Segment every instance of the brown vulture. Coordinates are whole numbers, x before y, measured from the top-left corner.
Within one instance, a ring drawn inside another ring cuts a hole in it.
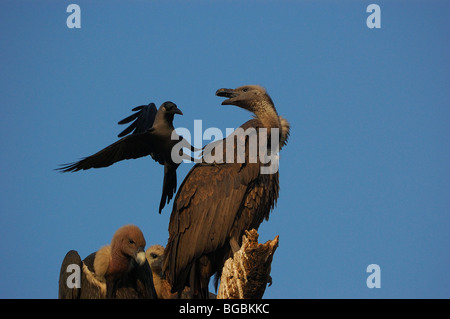
[[[181,291],[186,286],[190,287],[195,298],[207,298],[210,277],[216,273],[216,288],[225,260],[240,248],[242,237],[244,230],[257,229],[263,220],[267,219],[277,200],[279,191],[278,170],[269,174],[261,173],[267,162],[259,156],[255,157],[250,154],[252,136],[233,133],[223,140],[223,159],[227,158],[227,141],[233,142],[234,148],[228,151],[237,153],[237,144],[245,144],[245,160],[229,162],[224,160],[210,162],[204,161],[213,154],[204,153],[203,161],[192,168],[180,186],[175,198],[169,224],[169,238],[164,254],[163,269],[167,279],[172,286],[172,292]],[[256,132],[260,145],[271,145],[271,140],[278,141],[278,149],[271,149],[273,156],[286,143],[289,135],[289,123],[278,115],[272,100],[264,88],[254,85],[248,85],[233,89],[218,89],[215,95],[228,98],[221,105],[235,105],[253,113],[255,117],[242,125],[240,130]],[[260,129],[266,129],[265,139]],[[213,149],[215,151],[220,150],[220,146]]]
[[[146,251],[146,257],[151,269],[153,277],[153,281],[155,289],[158,299],[177,299],[177,293],[171,293],[171,287],[167,281],[164,277],[162,270],[162,260],[164,251],[164,247],[160,245],[154,245],[149,247]]]
[[[119,124],[124,124],[135,120],[131,125],[118,135],[121,139],[96,153],[90,156],[84,158],[77,162],[62,165],[58,170],[62,172],[73,172],[95,168],[107,167],[119,161],[130,159],[134,159],[149,155],[156,161],[164,166],[164,174],[162,194],[159,209],[160,214],[166,203],[170,202],[176,190],[177,182],[176,171],[181,162],[175,163],[172,159],[171,152],[174,145],[181,141],[186,147],[190,147],[188,142],[174,132],[173,121],[175,113],[182,115],[181,110],[172,102],[168,101],[163,103],[157,111],[154,103],[149,104],[136,107],[132,111],[140,111],[120,121]],[[174,139],[172,139],[172,133],[174,133]],[[195,149],[191,146],[191,150]]]
[[[146,242],[140,229],[133,225],[126,225],[117,230],[112,239],[111,244],[103,247],[88,256],[82,261],[78,253],[74,250],[68,251],[62,263],[59,280],[59,299],[102,299],[106,298],[119,299],[156,299],[156,293],[154,288],[151,270],[146,258],[144,249]]]
[[[177,293],[172,293],[170,284],[167,281],[162,270],[163,257],[164,251],[164,247],[160,245],[153,245],[146,249],[145,255],[152,271],[153,279],[153,283],[155,286],[156,295],[158,296],[158,299],[176,299],[183,298]],[[181,295],[185,295],[184,290]],[[189,294],[189,287],[187,292]]]
[[[153,281],[155,289],[158,299],[192,299],[192,295],[189,287],[185,287],[181,293],[176,292],[172,293],[171,290],[171,286],[165,278],[165,276],[162,270],[163,261],[164,247],[160,245],[154,245],[149,247],[146,251],[146,256],[152,272],[153,277]],[[212,293],[210,293],[210,299],[214,299],[217,297]]]

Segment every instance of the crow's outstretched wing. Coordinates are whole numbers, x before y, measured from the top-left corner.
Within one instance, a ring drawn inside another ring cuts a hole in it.
[[[132,111],[139,111],[125,118],[118,122],[119,125],[126,124],[134,120],[129,126],[118,135],[118,137],[122,137],[132,132],[132,134],[136,134],[144,132],[151,128],[153,125],[157,111],[156,105],[153,103],[149,103],[148,105],[144,105],[138,106],[132,109]]]
[[[56,169],[63,172],[75,172],[80,170],[84,170],[92,168],[100,168],[109,166],[119,161],[127,159],[134,159],[155,153],[155,149],[153,141],[153,136],[151,132],[147,131],[145,133],[133,134],[126,136],[96,153],[90,156],[84,158],[77,162],[67,164],[63,164],[60,168]]]
[[[139,111],[125,118],[118,122],[120,125],[129,123],[134,120],[129,126],[118,135],[118,137],[122,137],[132,132],[132,134],[139,134],[144,132],[152,128],[156,116],[157,110],[156,105],[152,102],[147,105],[138,106],[132,109],[132,111]],[[162,165],[164,164],[164,159],[160,153],[156,152],[151,152],[149,155],[156,161]]]

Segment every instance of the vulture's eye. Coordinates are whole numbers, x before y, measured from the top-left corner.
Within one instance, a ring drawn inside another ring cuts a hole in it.
[[[247,92],[248,90],[248,88],[244,88],[243,91],[243,92]]]
[[[152,258],[156,258],[158,256],[154,253],[152,253],[150,254]]]
[[[129,241],[129,244],[134,244],[135,243],[131,238]]]

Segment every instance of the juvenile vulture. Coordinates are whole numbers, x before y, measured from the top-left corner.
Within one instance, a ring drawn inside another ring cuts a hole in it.
[[[82,261],[78,253],[74,250],[68,251],[62,263],[59,280],[59,299],[102,299],[106,298],[121,299],[156,299],[151,270],[145,255],[145,239],[140,229],[133,225],[126,225],[117,230],[113,237],[110,245],[102,247],[96,252],[89,255]]]
[[[162,260],[164,251],[164,247],[160,245],[154,245],[149,247],[146,251],[146,257],[151,269],[153,277],[153,281],[155,289],[158,299],[177,299],[177,293],[171,293],[171,287],[169,283],[165,279],[162,270]]]
[[[249,149],[251,138],[233,133],[223,141],[223,145],[227,144],[225,140],[235,139],[246,145],[245,161],[235,161],[230,163],[204,162],[208,154],[204,154],[202,163],[196,164],[190,171],[180,186],[175,198],[169,225],[169,239],[165,250],[163,269],[167,279],[172,286],[173,292],[182,290],[186,286],[190,286],[194,297],[207,298],[210,277],[216,273],[216,288],[225,260],[238,250],[245,230],[257,229],[263,220],[267,219],[277,200],[279,190],[278,171],[263,175],[260,170],[265,166],[259,155],[255,160],[250,160]],[[221,105],[235,105],[253,113],[256,117],[240,126],[244,130],[253,128],[262,143],[271,145],[270,140],[275,139],[279,142],[278,149],[272,150],[273,156],[286,143],[289,135],[289,123],[278,115],[272,100],[263,87],[251,85],[231,89],[219,89],[215,95],[228,98]],[[265,141],[258,130],[265,128],[267,132]],[[224,159],[228,150],[224,146]],[[231,151],[236,152],[236,143]]]
[[[180,141],[183,141],[183,145],[190,147],[189,143],[177,135],[174,131],[173,123],[174,115],[177,114],[183,115],[181,111],[173,102],[168,101],[163,103],[157,111],[154,103],[137,107],[132,110],[138,112],[120,121],[119,124],[124,124],[135,120],[131,125],[118,135],[121,139],[92,155],[84,158],[77,162],[62,165],[58,170],[62,172],[73,172],[95,168],[107,167],[119,161],[130,159],[134,159],[149,155],[156,161],[164,166],[164,175],[162,193],[159,209],[160,214],[166,203],[169,203],[176,191],[177,181],[176,171],[180,163],[175,163],[172,159],[171,153],[172,147]],[[171,138],[173,132],[175,139]]]
[[[163,262],[164,247],[160,245],[154,245],[149,247],[146,251],[146,256],[152,272],[153,277],[153,281],[155,289],[158,299],[192,299],[192,295],[189,287],[185,287],[181,293],[176,292],[172,293],[170,284],[168,283],[162,270]],[[214,294],[210,293],[210,299],[215,299],[216,297]]]

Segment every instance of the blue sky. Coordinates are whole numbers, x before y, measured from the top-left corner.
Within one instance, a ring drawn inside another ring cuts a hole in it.
[[[281,152],[279,201],[268,222],[264,222],[259,229],[261,243],[280,235],[280,242],[272,264],[273,285],[266,290],[265,298],[450,298],[450,199],[449,58],[450,4],[445,1],[195,1],[174,1],[0,1],[0,94],[1,98],[0,215],[0,298],[57,298],[59,268],[66,251],[75,249],[84,257],[110,241],[117,227],[133,222],[143,230],[148,244],[166,244],[171,204],[158,215],[163,169],[149,158],[121,162],[107,168],[63,175],[52,170],[60,165],[90,155],[115,141],[122,128],[115,124],[138,105],[174,101],[185,114],[174,119],[175,126],[193,129],[194,120],[201,119],[204,127],[236,128],[250,118],[250,114],[233,106],[220,106],[222,99],[213,95],[218,88],[254,84],[266,87],[280,114],[291,122],[290,142]],[[81,7],[81,29],[68,29],[66,7],[73,2]],[[377,3],[381,9],[381,29],[369,29],[366,24],[368,4]],[[381,288],[368,289],[366,266],[377,263],[381,269]],[[178,171],[179,184],[193,164],[185,164]]]

